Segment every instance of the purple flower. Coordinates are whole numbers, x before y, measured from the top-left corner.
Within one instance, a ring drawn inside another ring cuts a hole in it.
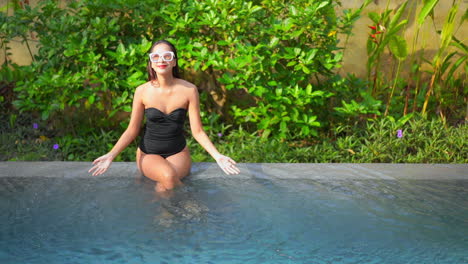
[[[401,129],[397,130],[397,136],[398,138],[402,138],[403,137],[403,133]]]
[[[222,133],[218,133],[217,135],[218,137],[222,137],[224,135]]]
[[[55,150],[59,149],[59,144],[54,144],[53,147],[54,151]]]
[[[38,129],[38,124],[37,123],[33,123],[33,129]]]

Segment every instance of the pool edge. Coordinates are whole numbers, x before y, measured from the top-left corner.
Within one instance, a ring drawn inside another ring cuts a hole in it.
[[[254,178],[315,179],[431,179],[461,179],[468,180],[468,164],[405,164],[383,163],[264,163],[240,163],[241,175],[226,175],[218,168],[216,163],[206,162],[194,163],[191,172],[191,177],[196,179],[211,178]],[[9,161],[0,163],[0,177],[62,177],[66,178],[85,177],[93,177],[87,172],[92,167],[92,162],[70,162],[48,161]],[[114,162],[106,173],[100,177],[133,177],[139,173],[134,162]]]

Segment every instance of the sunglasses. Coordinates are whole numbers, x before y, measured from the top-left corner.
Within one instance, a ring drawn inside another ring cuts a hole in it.
[[[172,61],[175,57],[175,55],[172,51],[169,51],[161,53],[154,52],[149,54],[149,58],[151,62],[158,62],[161,57],[163,61],[168,62]]]

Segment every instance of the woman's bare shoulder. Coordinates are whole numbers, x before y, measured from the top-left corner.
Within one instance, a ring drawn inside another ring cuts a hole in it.
[[[147,90],[147,87],[151,86],[151,82],[149,81],[147,82],[146,82],[138,86],[135,90],[135,92],[143,92],[146,88]]]
[[[137,86],[137,88],[135,90],[135,98],[139,98],[144,101],[144,99],[148,93],[148,88],[151,87],[151,82],[149,81]]]
[[[196,89],[196,86],[194,84],[183,79],[177,79],[177,81],[178,85],[184,88],[187,88]]]

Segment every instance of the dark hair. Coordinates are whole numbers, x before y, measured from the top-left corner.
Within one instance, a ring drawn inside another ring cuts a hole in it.
[[[178,58],[176,49],[174,45],[168,41],[166,40],[159,40],[152,45],[148,53],[152,51],[154,47],[160,44],[164,44],[168,45],[171,49],[172,52],[174,52],[174,57],[176,60],[176,64],[175,66],[172,70],[173,76],[176,78],[180,78],[180,75],[178,63],[177,57]],[[157,76],[156,72],[152,69],[150,59],[148,58],[147,68],[148,76],[148,81],[157,80]]]

